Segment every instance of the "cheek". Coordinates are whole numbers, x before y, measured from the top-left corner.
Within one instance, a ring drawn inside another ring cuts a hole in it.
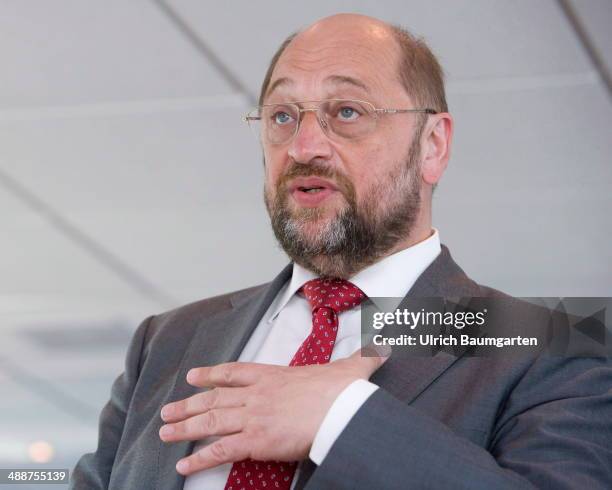
[[[283,155],[276,151],[264,150],[264,157],[265,161],[264,168],[264,176],[266,184],[273,187],[275,186],[282,172],[283,165],[284,159]]]
[[[357,154],[351,156],[348,162],[354,162],[347,170],[356,192],[358,200],[368,199],[368,192],[384,175],[384,169],[388,163],[384,160],[385,154],[383,145],[371,145],[366,149],[364,149]]]

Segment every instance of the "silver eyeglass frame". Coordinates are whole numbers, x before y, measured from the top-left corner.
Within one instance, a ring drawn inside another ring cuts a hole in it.
[[[327,121],[318,117],[321,104],[327,102],[352,102],[362,104],[371,109],[370,114],[374,115],[377,122],[379,115],[410,113],[422,113],[434,115],[439,113],[436,110],[429,108],[418,109],[376,108],[372,103],[357,99],[343,99],[333,98],[329,99],[304,101],[287,102],[283,102],[264,104],[256,107],[243,117],[243,120],[248,123],[261,121],[263,116],[256,116],[252,115],[255,111],[261,112],[262,108],[266,107],[281,106],[290,106],[295,107],[298,115],[298,120],[293,135],[286,140],[280,143],[271,143],[274,144],[283,144],[292,140],[298,132],[303,118],[302,114],[308,112],[314,112],[317,120],[324,131],[327,132]],[[317,102],[317,107],[302,108],[299,104],[311,104]],[[343,138],[347,138],[341,135],[335,135]]]

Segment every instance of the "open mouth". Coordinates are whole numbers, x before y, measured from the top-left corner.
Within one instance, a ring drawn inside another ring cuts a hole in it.
[[[336,193],[337,189],[332,182],[316,177],[309,177],[305,178],[298,178],[293,181],[289,191],[297,204],[302,207],[313,207],[322,205]]]
[[[298,187],[298,190],[304,192],[311,194],[319,192],[325,189],[324,187]]]
[[[296,204],[301,207],[314,207],[322,205],[329,200],[333,198],[339,191],[333,181],[315,176],[299,177],[292,180],[289,186],[289,192]]]

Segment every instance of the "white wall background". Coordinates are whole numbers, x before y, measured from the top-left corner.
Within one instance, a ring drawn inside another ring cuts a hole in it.
[[[275,244],[262,201],[261,158],[256,144],[240,117],[251,107],[270,58],[284,36],[324,15],[343,11],[360,12],[401,24],[426,38],[447,70],[449,104],[457,125],[451,164],[435,196],[434,223],[459,264],[478,281],[516,295],[563,296],[612,295],[612,162],[610,70],[612,66],[612,3],[608,0],[500,0],[251,2],[246,0],[224,3],[189,0],[0,0],[0,220],[1,228],[0,279],[0,467],[31,465],[28,449],[34,440],[48,441],[56,450],[48,465],[71,467],[82,452],[95,449],[97,414],[109,395],[110,383],[119,372],[129,336],[143,317],[193,300],[270,280],[287,261]]]

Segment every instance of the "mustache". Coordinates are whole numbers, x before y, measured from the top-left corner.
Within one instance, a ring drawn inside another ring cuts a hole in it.
[[[281,176],[278,180],[277,185],[278,190],[282,193],[286,192],[289,184],[292,179],[299,177],[317,177],[326,179],[330,181],[347,197],[354,198],[355,194],[354,186],[350,180],[346,175],[327,165],[311,164],[298,164],[294,162]]]

